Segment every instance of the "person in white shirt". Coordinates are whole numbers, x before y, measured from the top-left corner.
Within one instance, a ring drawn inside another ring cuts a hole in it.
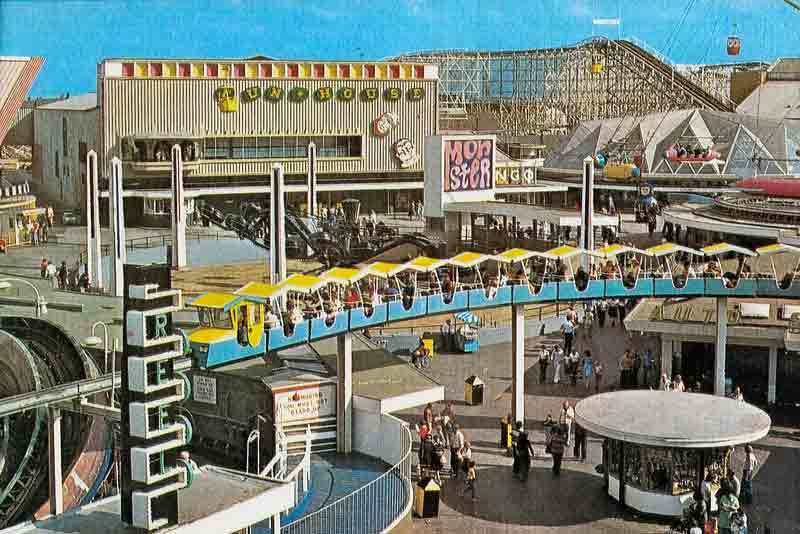
[[[683,392],[685,392],[685,386],[682,380],[682,379],[681,375],[676,375],[675,379],[673,382],[672,387],[672,391]]]
[[[56,265],[51,262],[47,264],[45,275],[46,273],[46,278],[50,280],[52,288],[55,289],[58,287],[57,270]]]
[[[566,445],[569,446],[572,444],[573,434],[573,424],[575,416],[575,412],[569,401],[563,401],[562,407],[559,419],[559,423],[566,429]]]
[[[279,321],[277,315],[273,312],[271,307],[267,305],[265,312],[264,321],[267,328],[273,328],[277,326]]]
[[[461,452],[465,445],[465,439],[459,425],[454,424],[455,431],[450,440],[450,461],[452,474],[450,475],[455,479],[457,479],[461,464]]]
[[[561,368],[563,363],[564,353],[560,346],[556,346],[552,354],[554,366],[554,374],[553,383],[558,384],[560,380]]]
[[[740,492],[741,497],[740,500],[742,504],[752,504],[753,500],[752,491],[752,482],[755,471],[758,467],[759,463],[754,453],[753,447],[749,444],[745,446],[745,461],[744,461]]]
[[[659,389],[662,391],[670,391],[671,389],[672,383],[667,374],[668,373],[662,373],[660,381]]]

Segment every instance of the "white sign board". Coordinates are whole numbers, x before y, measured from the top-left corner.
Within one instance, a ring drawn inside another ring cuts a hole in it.
[[[194,401],[208,404],[217,405],[217,387],[216,378],[195,374],[193,377],[193,395]]]
[[[336,384],[314,384],[312,385],[302,385],[290,388],[274,391],[274,420],[276,425],[316,419],[327,417],[336,417]]]

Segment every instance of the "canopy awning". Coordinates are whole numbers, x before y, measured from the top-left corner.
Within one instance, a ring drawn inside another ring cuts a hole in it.
[[[279,285],[287,291],[292,291],[305,294],[310,294],[320,289],[326,285],[326,281],[318,277],[309,275],[299,274],[293,274]]]
[[[620,254],[631,253],[629,252],[645,255],[652,255],[647,251],[619,244],[612,244],[595,250],[593,254],[604,259],[609,259],[615,257]]]
[[[373,275],[385,279],[394,276],[407,268],[405,266],[393,263],[381,262],[376,262],[367,266],[363,271],[368,275]]]
[[[575,256],[583,254],[594,254],[583,249],[574,247],[568,245],[564,245],[550,250],[543,253],[543,257],[554,260],[561,260],[568,259]]]
[[[695,249],[672,243],[664,243],[648,248],[645,252],[653,256],[658,257],[683,252],[694,255],[702,256],[703,253]]]
[[[473,252],[463,252],[447,260],[448,263],[457,267],[466,268],[473,267],[490,259],[490,256],[484,254]]]
[[[322,273],[320,278],[326,281],[336,283],[342,285],[355,283],[369,274],[364,270],[349,268],[335,267]]]
[[[785,244],[780,243],[773,244],[757,248],[755,252],[761,256],[767,256],[776,254],[787,253],[791,253],[800,254],[800,248]]]
[[[230,293],[210,292],[202,295],[192,300],[188,305],[193,307],[228,310],[235,304],[242,300],[241,296]]]
[[[469,312],[462,312],[455,314],[456,320],[470,325],[476,325],[480,324],[480,318],[473,314]]]
[[[235,292],[236,295],[242,296],[248,298],[265,302],[272,298],[280,296],[286,290],[281,284],[275,285],[258,282],[250,282]]]
[[[532,257],[543,257],[542,253],[519,248],[513,248],[491,257],[495,260],[504,263],[514,263],[523,261]]]
[[[756,254],[752,250],[727,243],[721,243],[712,245],[701,248],[702,252],[707,256],[715,256],[732,252],[749,256],[755,256]]]
[[[430,272],[435,270],[439,267],[446,264],[446,260],[430,258],[425,256],[421,256],[405,263],[404,266],[409,269],[421,272]]]

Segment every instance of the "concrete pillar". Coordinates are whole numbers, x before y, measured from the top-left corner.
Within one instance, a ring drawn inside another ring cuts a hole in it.
[[[273,516],[272,516],[271,520],[272,534],[280,534],[281,522],[280,517],[280,513],[277,514]]]
[[[524,390],[525,356],[525,317],[523,305],[512,305],[512,405],[511,410],[513,422],[524,421],[525,413]]]
[[[586,250],[594,250],[593,216],[594,206],[593,194],[594,180],[594,162],[592,158],[588,156],[584,159],[583,168],[582,195],[581,224],[581,238],[580,247]],[[585,268],[588,273],[590,258],[584,255],[582,259]]]
[[[171,151],[172,163],[172,265],[173,269],[182,269],[187,265],[186,242],[186,219],[184,193],[182,150],[179,144],[174,144]]]
[[[316,147],[314,142],[310,142],[308,146],[308,160],[307,183],[307,204],[309,216],[317,216],[317,182],[316,159]]]
[[[47,428],[48,432],[48,459],[49,481],[49,492],[50,514],[55,515],[63,514],[63,489],[62,456],[61,427],[62,417],[60,409],[49,407]]]
[[[714,386],[714,394],[720,396],[725,396],[725,378],[726,356],[727,328],[727,297],[718,297],[716,302],[717,314],[717,322],[715,351]]]
[[[99,184],[97,154],[93,149],[87,153],[86,210],[87,236],[87,270],[91,284],[96,288],[103,289],[101,245],[101,235],[99,209]]]
[[[767,398],[768,404],[774,404],[776,401],[776,386],[777,364],[778,348],[772,345],[769,349],[768,374],[768,379]]]
[[[270,239],[269,257],[270,265],[270,284],[278,284],[286,278],[286,256],[284,179],[283,168],[281,164],[277,163],[272,167],[270,201],[270,227],[269,231]]]
[[[661,342],[661,373],[672,379],[672,366],[673,344],[670,339],[662,335]],[[660,376],[659,381],[660,383]]]
[[[123,180],[122,163],[119,158],[113,157],[111,164],[112,175],[109,184],[109,225],[112,232],[113,244],[111,277],[112,275],[112,289],[114,297],[122,297],[124,293],[123,280],[123,266],[126,261],[126,251],[123,194]]]
[[[341,453],[352,453],[352,335],[349,331],[337,337],[337,382],[337,451]]]

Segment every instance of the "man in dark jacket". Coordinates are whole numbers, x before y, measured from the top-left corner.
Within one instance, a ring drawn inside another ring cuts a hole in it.
[[[550,449],[553,459],[553,466],[552,468],[554,476],[559,476],[561,467],[562,460],[565,448],[566,440],[563,430],[560,426],[555,426],[550,443]]]

